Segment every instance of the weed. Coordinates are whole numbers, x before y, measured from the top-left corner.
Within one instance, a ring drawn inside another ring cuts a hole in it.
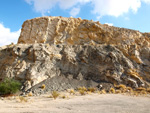
[[[79,87],[78,90],[82,90],[87,91],[87,88],[83,87]]]
[[[46,86],[44,85],[46,84],[42,84],[41,89],[43,89],[44,90]]]
[[[78,91],[81,90],[83,90],[83,87],[78,87]]]
[[[126,87],[126,90],[132,91],[134,90],[130,87]]]
[[[125,93],[126,91],[126,86],[122,84],[118,84],[120,85],[114,85],[115,88],[119,90],[121,90],[122,93]]]
[[[28,101],[25,97],[21,96],[19,96],[19,101],[22,102],[28,102]]]
[[[116,90],[115,93],[118,94],[122,93],[122,91],[120,90]]]
[[[67,97],[64,95],[61,97],[64,99]]]
[[[96,90],[96,88],[91,87],[87,89],[89,90],[88,91],[92,92],[93,94]]]
[[[114,94],[115,93],[115,89],[114,88],[110,88],[110,89],[109,93],[113,93]]]
[[[113,84],[115,85],[114,86],[115,88],[123,90],[126,89],[126,86],[122,84],[118,85]]]
[[[122,84],[121,84],[118,86],[122,89],[126,89],[126,86]]]
[[[147,91],[143,91],[145,90],[141,91],[141,95],[147,95]]]
[[[69,92],[69,93],[74,95],[75,93],[74,89],[71,89]]]
[[[78,87],[78,91],[83,89],[82,88],[82,87]]]
[[[54,99],[55,99],[60,95],[57,91],[53,91],[51,94]]]
[[[87,94],[91,94],[93,92],[87,91]]]
[[[138,96],[141,94],[137,91],[133,91],[133,95]]]
[[[79,90],[79,92],[81,95],[85,95],[85,91],[83,90]]]
[[[133,89],[130,87],[126,87],[126,91],[129,93],[133,93]]]
[[[28,96],[33,96],[32,92],[30,92],[29,91]]]
[[[99,92],[102,94],[106,94],[106,91],[104,89]]]
[[[150,92],[150,88],[147,88],[146,90],[149,94]]]
[[[136,91],[146,91],[146,89],[142,87],[138,87],[137,89],[136,87]]]
[[[87,88],[86,87],[82,87],[82,90],[87,91]]]

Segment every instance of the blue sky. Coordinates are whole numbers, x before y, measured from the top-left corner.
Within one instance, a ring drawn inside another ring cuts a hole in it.
[[[100,21],[100,23],[104,24],[106,23],[110,25],[132,29],[138,30],[142,32],[150,32],[150,0],[0,0],[0,46],[7,45],[5,44],[9,44],[12,42],[16,43],[20,34],[21,28],[22,25],[25,20],[43,16],[61,16],[68,17],[72,16],[77,18],[80,17],[83,19],[87,19],[96,21]]]

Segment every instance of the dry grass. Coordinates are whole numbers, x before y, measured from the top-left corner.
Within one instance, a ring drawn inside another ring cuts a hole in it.
[[[33,94],[34,93],[30,92],[26,95],[29,96],[33,96]]]
[[[87,91],[87,88],[83,87],[82,86],[82,90]]]
[[[142,89],[144,88],[138,88],[138,91],[137,89],[135,90],[131,90],[129,93],[130,95],[135,96],[145,96],[149,93],[144,89],[146,88]]]
[[[87,88],[83,87],[79,87],[78,90],[78,91],[81,95],[85,95],[87,91]]]
[[[82,87],[78,87],[78,91],[83,89],[82,88]]]
[[[64,95],[62,95],[61,98],[66,99],[64,98],[68,98]]]
[[[146,89],[142,87],[138,87],[137,89],[136,87],[136,91],[146,91]]]
[[[74,89],[71,89],[70,88],[69,93],[74,95],[75,93]]]
[[[46,88],[45,84],[42,84],[41,89],[45,90],[44,89]]]
[[[19,96],[18,100],[19,98],[19,102],[28,102],[28,99],[22,96]]]
[[[134,90],[130,87],[126,87],[126,90],[132,91]]]
[[[148,88],[146,89],[147,93],[150,93],[150,88]]]
[[[116,92],[114,88],[110,88],[109,93],[115,94],[115,92]]]
[[[104,89],[99,92],[101,94],[106,94],[106,91]]]
[[[96,88],[90,87],[89,86],[88,91],[94,93],[96,90]]]
[[[126,89],[126,86],[122,84],[116,85],[114,83],[114,87],[117,89],[123,89],[121,90]]]
[[[134,93],[133,92],[133,89],[130,87],[126,87],[126,92],[130,94]]]
[[[59,97],[60,94],[56,91],[54,91],[51,93],[51,97],[55,99]]]
[[[87,91],[87,88],[83,87],[80,87],[79,86],[78,91],[82,90]]]
[[[93,93],[89,91],[85,92],[88,94],[92,94]]]
[[[87,93],[83,90],[79,90],[79,92],[81,95],[85,95]]]
[[[121,90],[121,93],[123,93],[127,92],[127,87],[126,86],[122,84],[116,85],[114,84],[115,89],[120,90]]]
[[[147,91],[141,91],[142,92],[139,94],[144,95],[146,96],[147,95]]]
[[[134,90],[132,95],[135,96],[139,96],[141,94],[139,92],[135,91]]]
[[[121,84],[118,86],[122,89],[126,89],[126,86],[122,84]]]
[[[94,93],[96,90],[96,88],[90,87],[88,89],[84,87],[79,87],[78,90],[81,95],[85,95],[86,93],[89,94]]]
[[[123,84],[117,85],[114,84],[115,89],[116,87],[116,92],[114,93],[118,94],[122,93],[123,94],[128,94],[132,96],[143,96],[147,95],[150,91],[150,87],[149,89],[147,89],[143,87],[139,87],[134,90],[130,87],[127,87],[124,85]],[[109,93],[113,93],[114,92],[113,89],[110,89]]]
[[[115,93],[117,94],[121,94],[123,92],[120,90],[116,90]]]

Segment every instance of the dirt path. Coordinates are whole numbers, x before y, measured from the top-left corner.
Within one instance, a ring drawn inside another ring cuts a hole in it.
[[[150,97],[134,97],[125,95],[115,94],[100,94],[102,95],[96,94],[91,94],[93,95],[77,96],[73,96],[68,99],[57,99],[55,100],[51,98],[47,98],[48,95],[44,95],[35,97],[29,97],[31,98],[27,101],[29,102],[19,103],[21,102],[16,102],[16,99],[8,99],[0,100],[0,113],[150,113]]]

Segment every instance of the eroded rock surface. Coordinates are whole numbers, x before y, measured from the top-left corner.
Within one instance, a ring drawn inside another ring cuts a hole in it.
[[[10,45],[5,47],[1,47],[0,54],[0,66],[1,80],[5,77],[14,77],[22,81],[25,85],[26,90],[48,78],[51,78],[55,76],[64,76],[69,79],[75,79],[80,81],[85,80],[91,80],[95,82],[95,83],[106,82],[114,84],[119,84],[121,83],[133,87],[140,87],[142,86],[147,87],[150,81],[150,40],[150,33],[142,33],[138,31],[110,26],[87,20],[83,20],[79,18],[50,17],[42,17],[25,21],[22,27],[21,34],[18,41],[18,44],[14,45]]]

